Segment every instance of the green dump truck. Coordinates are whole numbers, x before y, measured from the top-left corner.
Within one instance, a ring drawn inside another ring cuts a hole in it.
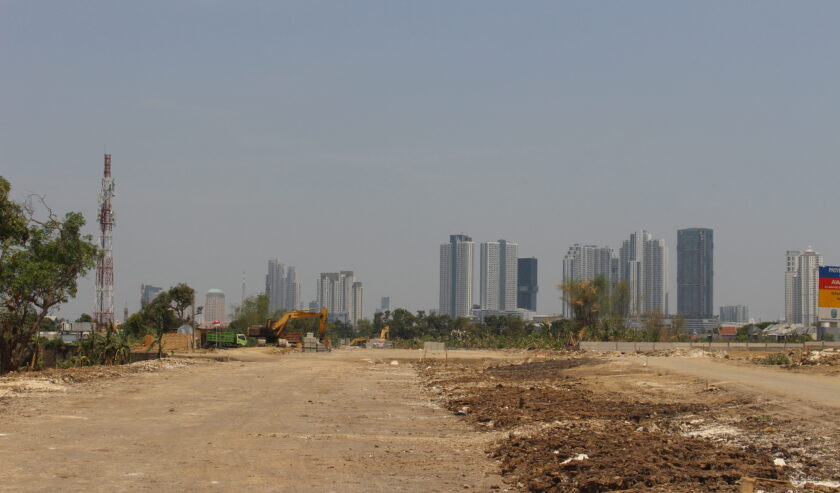
[[[247,346],[247,337],[246,335],[228,331],[222,331],[208,330],[206,334],[206,346],[211,347],[242,347]]]

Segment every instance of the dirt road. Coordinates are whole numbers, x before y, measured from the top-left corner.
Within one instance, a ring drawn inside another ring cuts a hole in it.
[[[652,368],[666,370],[703,379],[708,379],[712,383],[738,386],[743,390],[764,395],[768,394],[787,399],[795,399],[812,402],[821,406],[840,407],[840,377],[793,373],[789,371],[765,366],[749,366],[727,362],[719,359],[664,357],[651,357],[646,359],[648,365]]]
[[[0,407],[0,490],[5,491],[376,491],[486,491],[493,487],[506,488],[484,451],[490,437],[473,433],[465,422],[431,404],[418,385],[417,375],[406,360],[392,366],[392,357],[416,356],[416,352],[378,350],[346,350],[323,354],[265,354],[261,348],[229,353],[248,360],[216,363],[81,384],[62,392],[5,399]]]

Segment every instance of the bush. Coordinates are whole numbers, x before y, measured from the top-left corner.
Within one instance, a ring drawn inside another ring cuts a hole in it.
[[[790,365],[790,360],[785,354],[779,353],[772,353],[763,358],[759,362],[760,364],[769,365]]]
[[[79,353],[70,359],[70,365],[75,366],[108,365],[116,365],[130,363],[130,349],[127,334],[123,332],[118,332],[110,328],[104,334],[96,332],[92,332],[88,337],[79,344]]]

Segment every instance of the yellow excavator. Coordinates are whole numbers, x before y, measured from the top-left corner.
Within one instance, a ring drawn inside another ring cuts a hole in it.
[[[349,345],[354,346],[361,345],[361,343],[367,343],[370,339],[367,337],[360,337],[352,340]],[[389,326],[385,326],[380,332],[379,339],[384,341],[388,339],[389,333]]]
[[[286,312],[279,318],[275,320],[267,320],[265,326],[264,332],[268,332],[272,334],[274,338],[279,339],[284,338],[287,325],[290,320],[303,318],[319,318],[319,340],[324,346],[329,346],[329,342],[326,336],[326,327],[328,316],[328,310],[324,306],[320,311],[304,310],[295,310]],[[300,341],[295,342],[300,343]]]

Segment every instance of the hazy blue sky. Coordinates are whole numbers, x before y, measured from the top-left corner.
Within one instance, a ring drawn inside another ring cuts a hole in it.
[[[503,238],[519,242],[521,256],[538,256],[540,263],[540,313],[559,312],[562,256],[573,242],[616,246],[633,231],[644,228],[669,243],[671,309],[676,310],[676,229],[697,226],[715,229],[715,304],[748,304],[753,315],[767,319],[782,315],[784,251],[813,245],[831,265],[840,263],[837,186],[840,139],[839,2],[804,2],[554,2],[361,2],[122,2],[8,1],[0,1],[0,174],[11,181],[16,199],[37,191],[57,210],[78,210],[94,221],[103,151],[112,152],[117,189],[114,244],[117,311],[138,309],[141,283],[167,286],[185,280],[202,294],[212,287],[226,290],[229,302],[239,302],[243,270],[249,295],[263,289],[267,259],[275,257],[297,268],[306,302],[314,298],[315,278],[322,271],[354,270],[365,287],[365,311],[369,316],[384,294],[397,306],[424,310],[438,306],[438,245],[461,231],[480,241]],[[92,309],[94,285],[90,277],[81,283],[80,296],[59,314],[70,317]]]

